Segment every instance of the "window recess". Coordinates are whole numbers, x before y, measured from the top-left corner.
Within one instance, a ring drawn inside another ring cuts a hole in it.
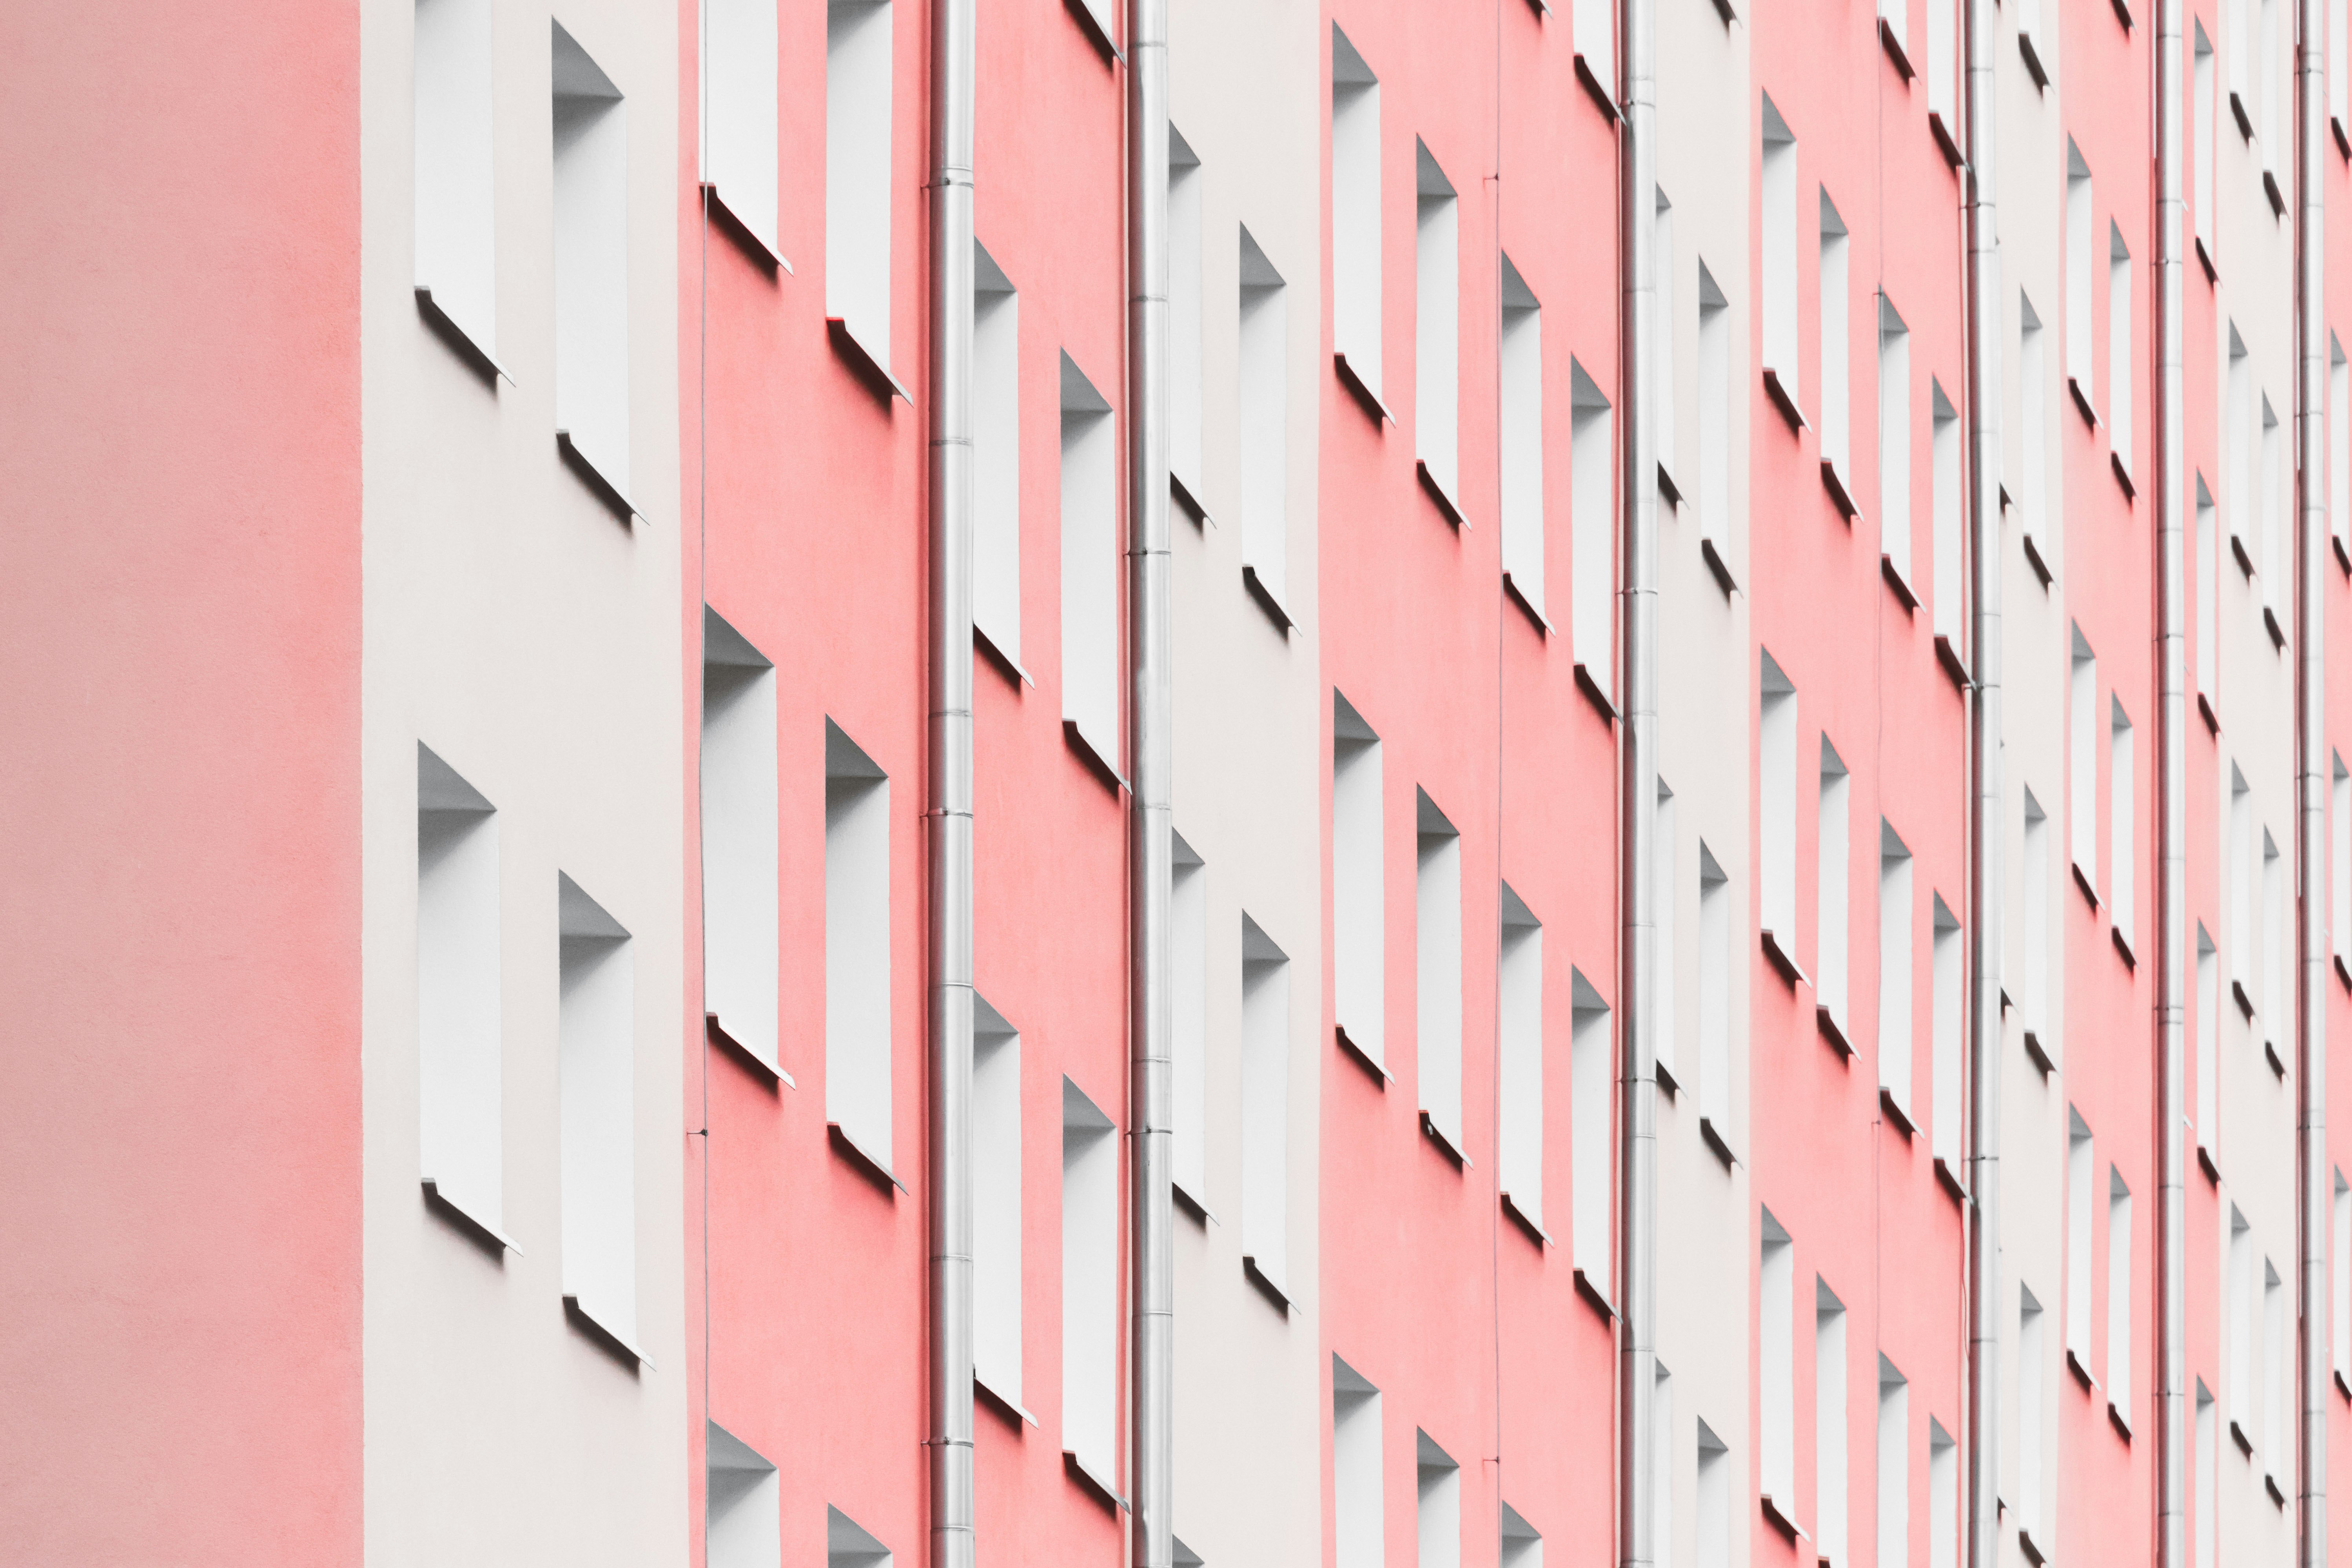
[[[1909,330],[1889,299],[1883,293],[1877,299],[1878,444],[1882,564],[1889,583],[1907,608],[1917,607],[1912,556],[1912,440]]]
[[[1021,1040],[1019,1033],[984,997],[974,995],[971,1130],[971,1152],[973,1373],[976,1384],[1024,1421],[1034,1421],[1024,1406]]]
[[[633,1364],[645,1361],[637,1345],[635,1234],[635,998],[630,933],[569,877],[559,872],[560,991],[559,1043],[561,1191],[563,1295],[568,1311]]]
[[[1119,1137],[1114,1122],[1066,1077],[1062,1082],[1062,1389],[1061,1441],[1066,1462],[1091,1489],[1124,1508],[1115,1488],[1118,1435]]]
[[[1459,1465],[1424,1431],[1416,1431],[1417,1486],[1417,1568],[1461,1568],[1461,1474]]]
[[[2093,1316],[2093,1221],[2095,1158],[2093,1135],[2078,1109],[2069,1105],[2066,1176],[2066,1267],[2065,1352],[2069,1367],[2086,1387],[2092,1385],[2091,1337]]]
[[[1612,406],[1598,383],[1576,359],[1570,359],[1571,422],[1570,454],[1571,468],[1571,646],[1580,688],[1612,719],[1615,715],[1613,698],[1614,500],[1613,479],[1614,445]]]
[[[417,746],[417,847],[416,995],[420,1170],[425,1193],[488,1239],[511,1250],[504,1232],[500,865],[496,810],[487,798],[422,742]]]
[[[1204,1218],[1209,1215],[1206,1167],[1208,934],[1207,879],[1204,862],[1182,837],[1171,831],[1171,865],[1168,963],[1171,1002],[1171,1066],[1173,1120],[1171,1156],[1171,1184],[1180,1198]]]
[[[1502,1199],[1515,1217],[1539,1241],[1549,1239],[1544,1231],[1543,927],[1508,883],[1500,888],[1501,941],[1498,971],[1501,1057],[1501,1085],[1497,1160]]]
[[[1814,1458],[1816,1487],[1815,1544],[1820,1563],[1841,1568],[1848,1562],[1847,1364],[1847,1314],[1843,1304],[1823,1279],[1817,1277],[1815,1326],[1816,1427]]]
[[[779,885],[776,675],[771,660],[707,605],[704,613],[703,694],[700,760],[705,1007],[713,1031],[754,1064],[791,1084],[779,1056]]]
[[[2074,141],[2068,138],[2065,193],[2066,298],[2065,357],[2068,390],[2084,421],[2095,426],[2098,424],[2093,380],[2094,195],[2091,173]]]
[[[1382,349],[1380,113],[1379,80],[1336,23],[1332,28],[1331,178],[1332,288],[1335,363],[1341,378],[1378,421],[1390,416],[1381,402]]]
[[[700,9],[702,31],[702,183],[719,207],[729,216],[739,237],[750,241],[758,260],[791,271],[778,244],[778,97],[779,66],[776,0],[709,0]]]
[[[1287,488],[1286,292],[1284,281],[1245,226],[1239,231],[1239,381],[1236,404],[1240,474],[1243,569],[1245,585],[1285,632],[1293,625],[1286,605]]]
[[[1761,273],[1763,376],[1767,391],[1793,430],[1806,425],[1800,407],[1797,142],[1769,94],[1763,97],[1761,113],[1761,192],[1762,223]]]
[[[1332,861],[1334,1010],[1338,1039],[1384,1082],[1388,1077],[1384,1063],[1384,925],[1383,809],[1381,739],[1343,695],[1334,691]]]
[[[1768,957],[1792,985],[1804,979],[1796,960],[1796,848],[1798,763],[1796,690],[1768,651],[1761,655],[1759,716],[1759,870],[1763,946]]]
[[[1913,857],[1890,824],[1882,819],[1878,867],[1879,920],[1879,999],[1877,1052],[1882,1096],[1886,1110],[1907,1135],[1915,1123],[1912,1108],[1913,918]]]
[[[1019,296],[1009,279],[985,249],[975,242],[972,346],[972,594],[974,635],[1024,685],[1029,679],[1023,663],[1022,629]]]
[[[1288,1111],[1290,966],[1287,956],[1249,916],[1241,917],[1242,982],[1242,1240],[1244,1264],[1255,1279],[1287,1310]]]
[[[1381,1391],[1336,1354],[1332,1357],[1333,1415],[1332,1437],[1334,1568],[1383,1568],[1385,1553]]]
[[[1850,937],[1849,933],[1851,779],[1849,771],[1826,735],[1821,741],[1817,846],[1816,1011],[1820,1030],[1843,1057],[1853,1053],[1849,1011]]]
[[[911,400],[891,370],[891,155],[894,12],[891,0],[827,0],[825,90],[825,308],[831,341],[853,368],[878,395]]]
[[[1458,469],[1460,379],[1459,205],[1456,193],[1425,144],[1416,140],[1415,437],[1419,476],[1451,522],[1463,525]]]
[[[1416,999],[1418,1080],[1423,1127],[1457,1164],[1468,1164],[1462,1130],[1462,855],[1459,833],[1425,793],[1417,791],[1416,951]]]
[[[1821,461],[1822,477],[1835,504],[1849,521],[1860,515],[1852,476],[1849,338],[1849,232],[1825,187],[1820,193],[1818,259]]]
[[[1612,1109],[1612,1062],[1611,1010],[1598,990],[1580,970],[1571,969],[1570,1093],[1571,1099],[1571,1258],[1577,1286],[1607,1314],[1615,1315],[1611,1293]]]
[[[871,1534],[837,1509],[827,1507],[826,1568],[893,1568],[894,1554]]]
[[[552,23],[554,297],[557,439],[564,456],[605,504],[625,517],[637,514],[630,497],[629,288],[627,264],[627,133],[621,91],[559,23]]]
[[[1066,734],[1093,768],[1115,787],[1126,787],[1117,765],[1119,734],[1118,556],[1117,430],[1110,405],[1066,353],[1060,356],[1061,659],[1062,701]]]
[[[492,378],[506,374],[497,359],[492,0],[416,0],[414,15],[414,70],[415,289],[422,315],[478,369]]]
[[[1794,1278],[1792,1240],[1768,1208],[1761,1211],[1759,1312],[1759,1483],[1763,1507],[1786,1535],[1795,1535]]]
[[[897,1185],[892,1171],[892,1068],[889,779],[873,759],[828,719],[825,728],[825,1111],[834,1139],[881,1179]]]
[[[1499,345],[1501,392],[1499,416],[1501,545],[1507,589],[1547,632],[1545,595],[1547,543],[1544,478],[1543,353],[1540,304],[1507,255],[1501,260],[1503,299]]]
[[[1202,469],[1203,388],[1202,344],[1203,319],[1202,163],[1176,127],[1169,126],[1169,181],[1167,205],[1169,297],[1169,464],[1174,497],[1199,523],[1209,521]]]
[[[781,1486],[774,1464],[714,1422],[706,1422],[706,1568],[781,1568]]]
[[[2050,1001],[2052,872],[2053,858],[2048,817],[2029,786],[2023,793],[2022,864],[2021,868],[2023,900],[2020,927],[2019,983],[2015,1004],[2021,1020],[2025,1047],[2044,1075],[2053,1070],[2060,1059],[2059,1035]]]
[[[1728,301],[1703,260],[1698,267],[1697,376],[1698,508],[1701,556],[1727,596],[1738,586],[1731,564],[1732,501],[1731,468],[1731,363]]]

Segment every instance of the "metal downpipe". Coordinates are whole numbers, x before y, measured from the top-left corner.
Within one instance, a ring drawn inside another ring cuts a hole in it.
[[[931,0],[930,334],[929,539],[928,911],[929,1098],[928,1125],[930,1568],[971,1568],[974,1562],[972,1235],[971,1111],[972,1058],[972,442],[973,210],[974,0]]]
[[[1655,1238],[1656,1229],[1654,831],[1657,783],[1657,624],[1655,426],[1651,407],[1654,384],[1655,92],[1654,0],[1621,0],[1622,89],[1620,139],[1621,402],[1624,410],[1621,569],[1622,573],[1619,895],[1622,909],[1619,959],[1620,1065],[1618,1322],[1618,1559],[1621,1568],[1647,1568],[1654,1560]]]
[[[1167,985],[1171,840],[1171,671],[1167,408],[1169,310],[1167,237],[1168,134],[1167,0],[1129,0],[1127,79],[1128,415],[1129,667],[1130,671],[1129,864],[1130,1254],[1130,1560],[1135,1568],[1171,1568],[1172,1558],[1172,1279],[1171,1012]]]
[[[2326,1010],[2328,999],[2327,819],[2329,779],[2325,775],[2325,574],[2328,540],[2326,420],[2328,369],[2325,303],[2325,198],[2326,87],[2322,66],[2326,21],[2320,0],[2299,0],[2296,8],[2297,205],[2295,279],[2297,531],[2294,617],[2297,849],[2298,1261],[2299,1278],[2297,1500],[2299,1563],[2303,1568],[2323,1568],[2327,1557],[2326,1444],[2329,1406],[2329,1191],[2326,1138]]]
[[[2187,819],[2187,710],[2184,363],[2182,304],[2183,246],[2184,9],[2180,0],[2157,0],[2155,105],[2157,132],[2155,430],[2158,447],[2157,533],[2158,721],[2159,730],[2156,1049],[2158,1182],[2157,1316],[2157,1568],[2186,1568],[2189,1424],[2186,1343],[2186,989],[2188,970]]]
[[[1996,0],[1967,0],[1965,62],[1966,165],[1963,172],[1967,290],[1969,547],[1973,599],[1970,637],[1969,980],[1969,1100],[1966,1161],[1968,1191],[1967,1541],[1969,1568],[2000,1568],[1999,1489],[2000,1256],[1999,1224],[2003,860],[2002,654],[2001,587],[2004,555],[1999,499],[2002,461],[2002,281],[1996,226]]]

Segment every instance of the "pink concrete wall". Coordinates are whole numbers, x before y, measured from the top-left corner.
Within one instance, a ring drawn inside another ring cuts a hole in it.
[[[1797,984],[1785,977],[1757,945],[1762,903],[1745,937],[1751,981],[1750,1106],[1754,1197],[1791,1236],[1794,1357],[1793,1512],[1811,1540],[1791,1540],[1751,1501],[1761,1483],[1761,1397],[1751,1407],[1748,1517],[1758,1568],[1812,1561],[1818,1543],[1814,1280],[1823,1280],[1845,1309],[1846,1563],[1874,1563],[1878,1354],[1885,1353],[1908,1380],[1912,1552],[1926,1561],[1927,1421],[1962,1430],[1961,1208],[1932,1167],[1930,1127],[1961,1110],[1936,1100],[1931,1055],[1933,897],[1966,920],[1966,709],[1935,650],[1930,378],[1959,401],[1963,358],[1958,184],[1929,125],[1926,79],[1905,77],[1881,45],[1874,15],[1851,9],[1754,32],[1752,75],[1797,137],[1798,429],[1749,372],[1751,632],[1797,689],[1795,884]],[[1913,857],[1912,1134],[1882,1110],[1879,1026],[1880,820],[1890,822]],[[1879,444],[1878,293],[1885,289],[1911,332],[1910,605],[1887,575]],[[1820,1024],[1818,768],[1825,736],[1848,771],[1845,1055]],[[1825,188],[1847,230],[1845,485],[1859,514],[1846,518],[1822,476],[1825,368],[1821,360],[1820,197]],[[1764,365],[1760,215],[1749,275],[1759,282],[1748,363]],[[1924,5],[1906,26],[1911,60],[1925,65],[1927,47]],[[1761,98],[1752,109],[1748,157],[1756,159]],[[1748,671],[1751,703],[1762,665]]]
[[[1612,1376],[1609,1322],[1576,1293],[1570,1251],[1571,966],[1615,997],[1611,726],[1577,689],[1569,637],[1570,356],[1613,388],[1617,342],[1612,293],[1591,280],[1613,277],[1613,135],[1578,80],[1567,14],[1499,5],[1488,16],[1357,0],[1326,8],[1380,79],[1382,396],[1395,420],[1377,423],[1329,366],[1328,136],[1325,129],[1326,310],[1319,491],[1323,675],[1382,737],[1386,1086],[1334,1039],[1329,974],[1323,976],[1321,1197],[1323,1345],[1381,1389],[1385,1532],[1393,1561],[1415,1540],[1414,1433],[1423,1429],[1459,1464],[1465,1562],[1488,1559],[1503,1500],[1529,1520],[1560,1560],[1590,1560],[1609,1550],[1611,1418],[1589,1394]],[[1547,636],[1501,590],[1495,377],[1498,239],[1543,305],[1548,599],[1556,633]],[[1500,1208],[1495,1109],[1498,877],[1545,922],[1545,1221],[1557,1245],[1539,1245]],[[1463,1165],[1419,1127],[1415,916],[1416,787],[1426,792],[1461,835]],[[1424,142],[1458,195],[1460,528],[1448,520],[1416,477],[1415,139]],[[1324,1408],[1326,1551],[1330,1551],[1328,1383]],[[1323,813],[1328,824],[1330,703],[1325,700]],[[1556,831],[1563,805],[1591,831]]]
[[[9,868],[0,908],[0,1251],[12,1259],[0,1290],[0,1539],[26,1561],[355,1563],[361,1515],[358,728],[359,445],[357,34],[352,8],[258,0],[93,17],[86,8],[36,0],[0,14],[0,179],[15,216],[0,231],[0,282],[16,324],[0,388],[0,461],[14,521],[1,532],[0,861]]]
[[[786,1560],[812,1559],[834,1504],[911,1563],[928,1552],[927,1458],[925,645],[927,634],[929,12],[907,0],[894,7],[891,368],[916,401],[880,400],[829,344],[824,325],[824,13],[787,9],[781,21],[782,247],[797,271],[769,270],[690,200],[681,213],[687,488],[707,497],[700,561],[708,602],[778,665],[782,1058],[798,1088],[772,1084],[723,1047],[701,1047],[698,1003],[689,1020],[689,1084],[709,1083],[707,1234],[701,1184],[688,1180],[688,1245],[708,1244],[708,1415],[779,1464]],[[975,656],[977,986],[1022,1034],[1025,1425],[982,1396],[975,1410],[981,1539],[1049,1561],[1106,1560],[1118,1550],[1122,1517],[1065,1473],[1060,1393],[1061,1081],[1066,1073],[1118,1125],[1126,1107],[1125,801],[1064,738],[1060,646],[1059,360],[1066,350],[1117,409],[1125,406],[1120,138],[1124,79],[1066,9],[985,15],[979,38],[978,237],[1020,291],[1023,658],[1034,686]],[[824,1116],[824,722],[831,716],[891,777],[893,1168],[905,1191],[885,1189],[828,1143]],[[690,192],[697,98],[689,13],[683,99]],[[683,632],[698,647],[698,608],[688,605]]]

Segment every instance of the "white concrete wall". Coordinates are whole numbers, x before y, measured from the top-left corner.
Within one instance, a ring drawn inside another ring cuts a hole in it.
[[[1171,507],[1175,687],[1174,826],[1205,862],[1209,942],[1206,1183],[1213,1223],[1177,1206],[1175,1534],[1208,1563],[1311,1563],[1321,1557],[1324,1429],[1329,1420],[1320,1356],[1318,1162],[1322,1059],[1322,808],[1328,703],[1318,661],[1318,423],[1323,381],[1321,139],[1328,26],[1314,7],[1266,7],[1238,0],[1183,0],[1171,14],[1171,121],[1200,158],[1202,303],[1202,500],[1215,521],[1204,529],[1180,506]],[[1245,911],[1290,959],[1287,1319],[1242,1270],[1241,919]],[[1297,625],[1286,637],[1243,583],[1238,358],[1239,227],[1245,226],[1286,283],[1288,537],[1284,605]]]
[[[688,612],[680,578],[675,310],[677,21],[667,8],[568,0],[560,20],[625,95],[630,490],[645,516],[624,522],[559,458],[554,433],[550,14],[536,4],[496,5],[494,102],[498,355],[514,379],[492,384],[422,323],[412,293],[412,0],[369,0],[361,13],[364,632],[362,679],[366,1559],[378,1563],[534,1562],[645,1564],[684,1561],[688,1501],[681,1180],[682,650]],[[420,1190],[415,992],[416,746],[426,742],[498,807],[501,865],[504,1229],[520,1249],[501,1257],[426,1204]],[[565,1314],[559,1169],[557,873],[567,873],[632,933],[634,952],[635,1337],[648,1364],[635,1369]]]
[[[1674,1535],[1661,1560],[1696,1562],[1696,1424],[1702,1420],[1730,1448],[1729,1562],[1745,1563],[1753,1534],[1755,1473],[1749,1410],[1754,1335],[1724,1333],[1723,1325],[1751,1321],[1748,1294],[1757,1242],[1749,1179],[1748,1010],[1758,951],[1750,911],[1751,767],[1722,764],[1752,754],[1757,690],[1749,624],[1748,422],[1755,373],[1750,358],[1751,151],[1755,139],[1748,26],[1727,26],[1711,0],[1661,0],[1656,8],[1658,184],[1673,204],[1674,476],[1685,500],[1678,510],[1661,494],[1656,516],[1660,593],[1659,776],[1675,794],[1674,969],[1659,972],[1659,986],[1673,985],[1678,1095],[1658,1097],[1657,1350],[1673,1378],[1671,1500]],[[1739,1162],[1727,1167],[1700,1135],[1698,847],[1703,840],[1728,879],[1729,1142]],[[1720,532],[1733,579],[1744,591],[1727,594],[1701,555],[1698,279],[1701,259],[1728,302],[1727,452],[1731,515]]]

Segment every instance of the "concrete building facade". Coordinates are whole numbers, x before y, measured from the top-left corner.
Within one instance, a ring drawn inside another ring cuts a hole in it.
[[[2331,1043],[2351,1037],[2352,461],[2352,129],[2342,0],[1906,0],[1763,13],[1727,0],[1300,4],[378,0],[322,9],[245,0],[196,21],[26,7],[0,25],[0,188],[26,197],[0,258],[27,330],[0,387],[0,457],[24,525],[0,533],[0,1538],[59,1562],[1100,1563],[1903,1568],[2317,1563],[2349,1534],[2325,1498],[2352,1463],[2352,1115]],[[1148,1375],[1152,1281],[1172,1293],[1171,1378]],[[1140,805],[1165,746],[1167,839]]]

